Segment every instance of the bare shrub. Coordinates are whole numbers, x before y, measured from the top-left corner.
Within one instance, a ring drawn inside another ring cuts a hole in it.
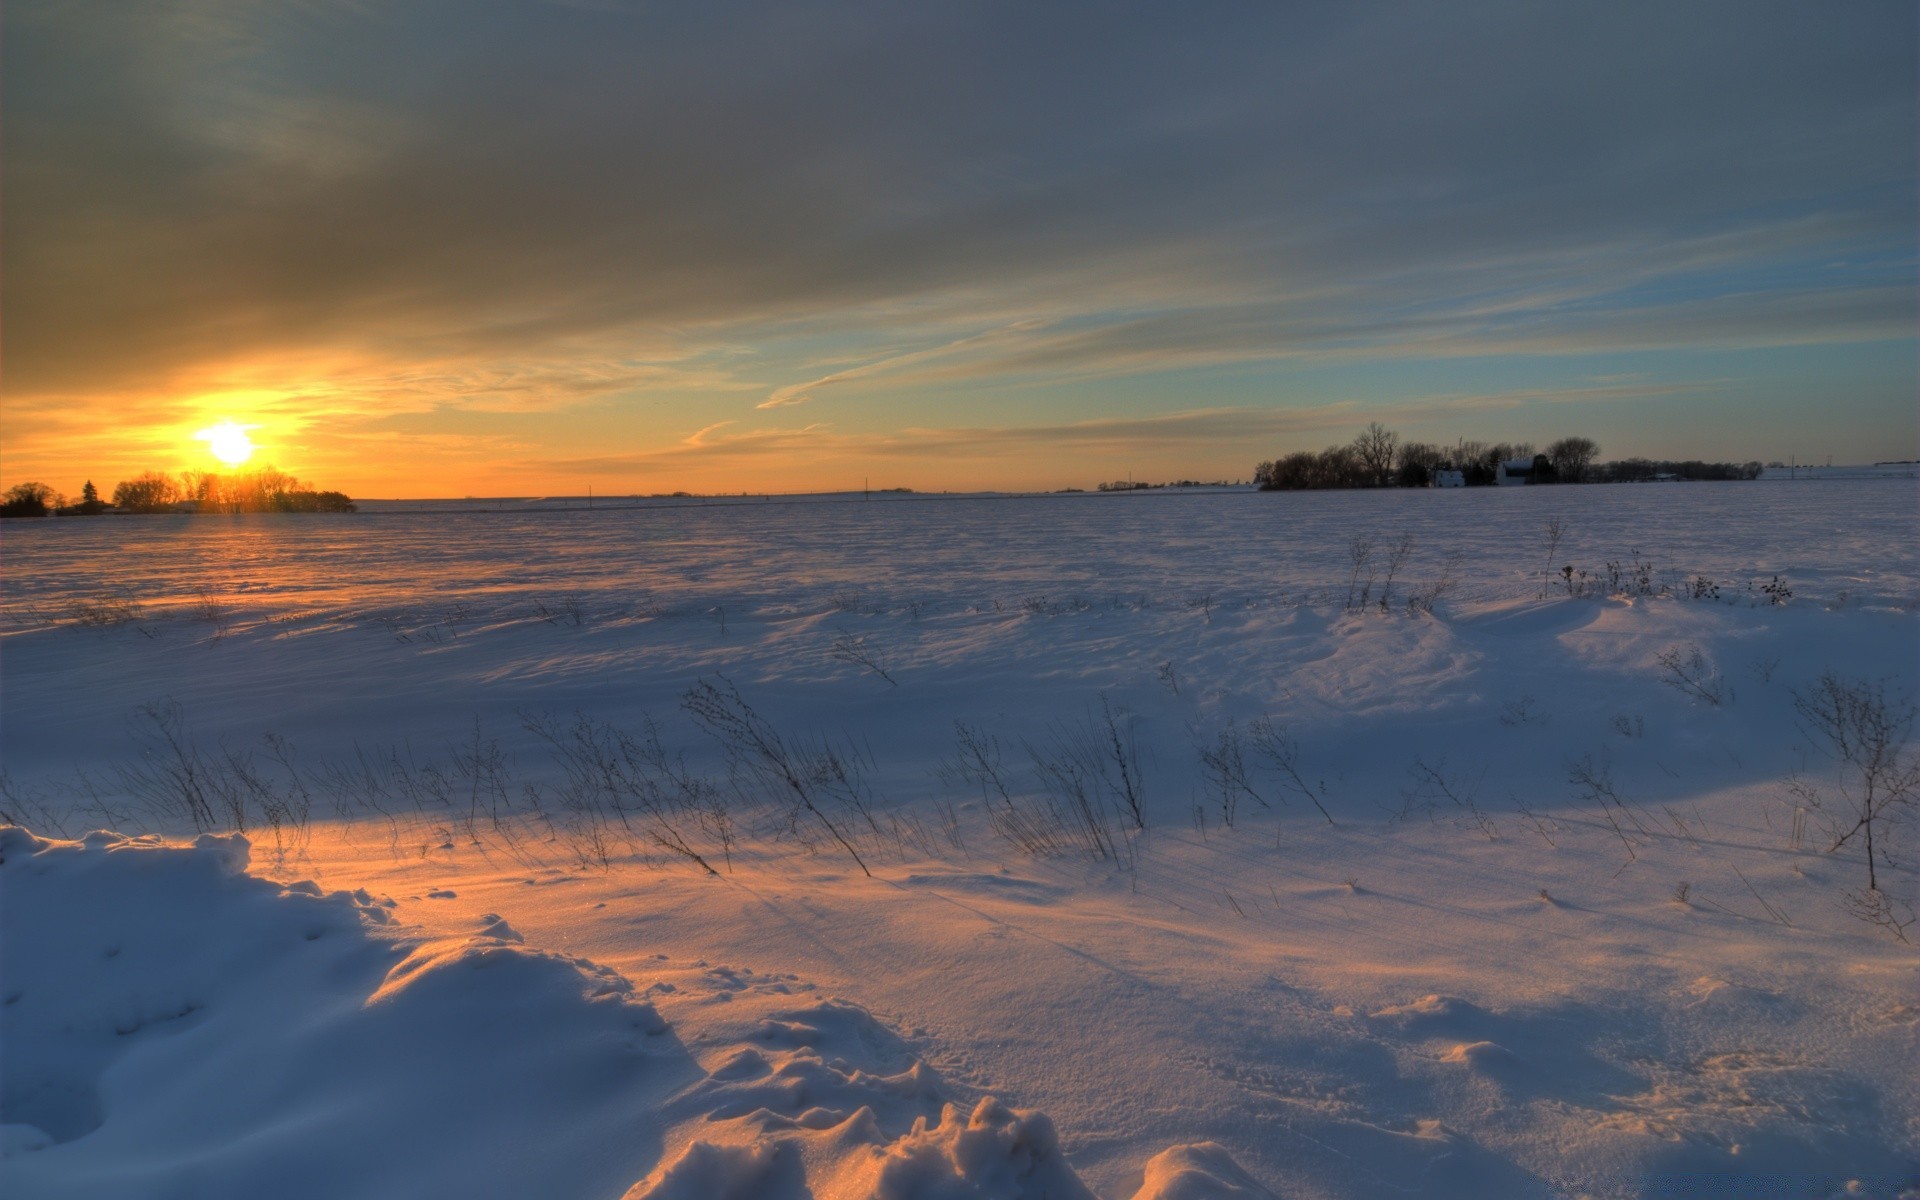
[[[1654,582],[1654,564],[1642,558],[1640,551],[1634,550],[1629,561],[1609,560],[1605,566],[1607,577],[1607,595],[1630,598],[1655,596],[1658,591]]]
[[[0,770],[0,823],[46,832],[62,838],[70,837],[66,822],[44,796],[26,789],[13,780],[7,772]]]
[[[1417,757],[1409,772],[1415,784],[1403,796],[1403,807],[1398,816],[1403,819],[1417,811],[1436,819],[1444,804],[1454,819],[1474,829],[1490,841],[1499,840],[1498,826],[1477,802],[1476,787],[1485,773],[1484,768],[1471,779],[1457,777],[1450,779],[1445,773],[1445,761],[1432,765]]]
[[[978,789],[993,831],[1030,855],[1038,857],[1059,854],[1067,837],[1064,822],[1056,806],[1048,798],[1036,801],[1016,798],[1009,784],[998,739],[963,721],[955,721],[957,752],[938,766],[937,776],[950,785]]]
[[[868,646],[865,638],[842,633],[835,638],[830,651],[831,657],[836,660],[857,666],[877,676],[892,686],[897,687],[897,682],[888,671],[881,666]]]
[[[1679,648],[1670,648],[1657,655],[1656,659],[1663,671],[1661,682],[1693,698],[1704,701],[1714,707],[1732,702],[1734,695],[1732,687],[1698,647],[1694,646],[1684,652]]]
[[[1099,712],[1078,723],[1056,723],[1049,727],[1050,738],[1041,745],[1026,744],[1027,752],[1039,782],[1075,840],[1094,857],[1109,858],[1131,867],[1134,861],[1130,833],[1146,829],[1146,799],[1137,748],[1130,724],[1124,723],[1103,694]]]
[[[1914,705],[1904,697],[1889,698],[1882,683],[1847,679],[1826,671],[1807,690],[1795,692],[1795,709],[1807,738],[1840,766],[1832,799],[1809,785],[1800,794],[1827,824],[1829,854],[1859,843],[1866,864],[1867,886],[1848,894],[1849,910],[1904,940],[1915,918],[1912,904],[1883,892],[1880,875],[1895,864],[1892,839],[1912,817],[1916,797],[1920,795],[1920,758],[1907,750],[1915,719]]]
[[[512,826],[506,818],[511,805],[510,773],[507,761],[496,740],[485,736],[476,716],[473,724],[471,736],[465,743],[452,748],[453,783],[466,793],[465,828],[470,842],[480,842],[479,819],[484,809],[492,831],[512,840]]]
[[[1769,581],[1756,587],[1750,582],[1748,586],[1750,592],[1757,590],[1764,603],[1770,606],[1783,606],[1791,599],[1793,593],[1787,579],[1775,573]]]
[[[66,619],[73,624],[90,628],[113,628],[138,623],[144,614],[144,604],[127,585],[119,585],[89,597],[77,597],[68,601],[65,607]],[[152,636],[150,631],[140,626],[142,632]]]
[[[1553,516],[1546,521],[1543,530],[1546,552],[1541,574],[1542,583],[1537,598],[1544,600],[1549,593],[1551,581],[1553,564],[1559,548],[1567,532],[1567,527],[1559,516]]]
[[[312,797],[298,771],[292,746],[281,736],[270,733],[262,737],[269,761],[280,769],[277,773],[262,765],[252,751],[223,749],[219,759],[205,762],[210,791],[218,798],[236,830],[244,831],[248,809],[256,811],[271,835],[275,860],[283,864],[287,857],[304,849],[309,842]]]
[[[682,696],[682,707],[700,727],[723,745],[731,764],[767,798],[786,811],[789,831],[804,838],[803,825],[810,817],[870,878],[872,874],[855,843],[862,822],[878,835],[871,794],[864,780],[865,754],[849,746],[837,746],[823,738],[810,741],[785,738],[752,708],[730,681],[718,676],[713,680],[700,680]]]
[[[1108,800],[1108,790],[1102,786],[1101,752],[1097,742],[1090,741],[1084,727],[1054,726],[1052,741],[1039,747],[1029,743],[1024,745],[1038,782],[1048,798],[1048,807],[1061,816],[1061,824],[1069,839],[1092,857],[1128,862],[1131,847]]]
[[[1558,823],[1543,817],[1535,811],[1531,805],[1526,802],[1514,798],[1515,811],[1542,840],[1551,848],[1557,848],[1557,841],[1552,835],[1560,829]]]
[[[1248,736],[1257,756],[1264,761],[1270,773],[1277,779],[1281,793],[1291,793],[1312,803],[1330,825],[1335,823],[1323,802],[1326,789],[1323,781],[1316,787],[1308,783],[1301,771],[1298,743],[1284,727],[1263,716],[1249,724]]]
[[[1146,829],[1144,785],[1133,728],[1130,722],[1123,723],[1116,715],[1107,697],[1101,696],[1100,728],[1109,773],[1107,779],[1137,829]]]
[[[137,761],[118,770],[121,789],[154,816],[163,820],[189,821],[196,832],[210,831],[218,827],[216,807],[223,798],[215,787],[216,765],[203,754],[187,729],[179,704],[170,701],[142,706],[134,720],[134,737],[140,753]],[[235,828],[244,831],[244,812]]]
[[[203,587],[196,592],[188,610],[191,619],[211,626],[213,641],[221,640],[231,629],[231,615],[210,589]]]
[[[1457,584],[1455,575],[1460,556],[1457,551],[1448,555],[1442,562],[1439,572],[1410,593],[1407,602],[1408,615],[1431,614],[1439,600],[1454,590]]]
[[[1250,799],[1264,807],[1270,807],[1269,802],[1252,787],[1247,769],[1244,740],[1236,722],[1230,718],[1226,725],[1210,743],[1203,743],[1198,748],[1198,755],[1219,801],[1223,824],[1230,828],[1234,826],[1239,805],[1243,799]]]
[[[316,773],[323,789],[331,798],[335,814],[345,821],[371,812],[387,822],[391,839],[397,842],[399,830],[396,812],[398,801],[390,786],[390,760],[356,744],[351,759],[323,764]]]
[[[1349,542],[1350,574],[1343,611],[1352,611],[1367,605],[1378,572],[1373,564],[1374,543],[1371,537],[1364,535],[1355,535]],[[1365,571],[1365,581],[1360,580]]]
[[[1381,612],[1385,613],[1390,610],[1393,585],[1414,547],[1415,541],[1411,533],[1403,533],[1389,549],[1384,579],[1382,583],[1378,601]]]
[[[683,858],[714,876],[719,874],[693,840],[692,831],[700,830],[718,841],[729,862],[733,840],[731,820],[716,789],[686,770],[683,761],[667,753],[650,718],[638,738],[581,714],[565,725],[541,715],[526,714],[522,725],[547,746],[564,779],[557,798],[585,831],[600,831],[590,847],[597,853],[607,848],[614,825],[627,843],[641,843]]]
[[[586,624],[587,614],[580,596],[573,593],[564,593],[551,601],[543,597],[535,597],[532,601],[532,613],[535,618],[549,624],[578,627]]]
[[[1603,756],[1588,754],[1568,764],[1568,782],[1577,788],[1576,797],[1598,806],[1604,819],[1626,849],[1629,861],[1637,860],[1638,839],[1650,838],[1652,834],[1631,807],[1619,796],[1612,778],[1610,765]]]

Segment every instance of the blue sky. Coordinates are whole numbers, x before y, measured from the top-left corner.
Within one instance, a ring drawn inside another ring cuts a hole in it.
[[[1372,419],[1424,440],[1595,438],[1611,456],[1876,459],[1916,456],[1916,16],[1912,4],[1031,5],[255,2],[28,3],[6,15],[5,474],[77,490],[79,475],[199,465],[193,430],[234,419],[285,469],[366,495],[833,488],[854,485],[1053,487],[1117,477],[1246,477],[1256,460],[1344,439]]]

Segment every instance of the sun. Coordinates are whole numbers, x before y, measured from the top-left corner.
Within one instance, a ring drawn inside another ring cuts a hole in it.
[[[194,438],[207,442],[210,453],[229,467],[237,467],[248,460],[256,448],[247,433],[248,426],[242,426],[231,421],[223,421],[196,433]]]

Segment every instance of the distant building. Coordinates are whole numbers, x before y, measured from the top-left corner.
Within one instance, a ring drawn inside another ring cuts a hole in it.
[[[1429,486],[1437,488],[1453,488],[1465,486],[1464,471],[1448,468],[1435,468],[1429,474]]]
[[[1556,482],[1557,474],[1550,460],[1544,455],[1535,455],[1530,459],[1514,459],[1499,463],[1496,468],[1496,484],[1500,486],[1514,486]]]

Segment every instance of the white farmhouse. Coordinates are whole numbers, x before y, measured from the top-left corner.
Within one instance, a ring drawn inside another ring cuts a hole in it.
[[[1452,488],[1465,487],[1464,472],[1456,469],[1442,468],[1435,468],[1429,474],[1429,486],[1437,488]]]

